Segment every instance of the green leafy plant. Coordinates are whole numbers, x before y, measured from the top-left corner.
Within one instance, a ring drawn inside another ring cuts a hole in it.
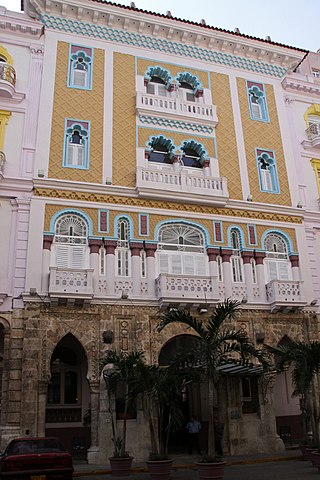
[[[205,453],[203,454],[202,454],[200,459],[199,462],[200,463],[218,463],[223,462],[223,461],[222,457],[218,455],[212,456]]]

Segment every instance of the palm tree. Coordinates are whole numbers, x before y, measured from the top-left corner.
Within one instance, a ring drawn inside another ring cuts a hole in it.
[[[313,442],[320,446],[319,431],[320,420],[319,401],[317,393],[319,389],[320,357],[320,344],[317,340],[309,343],[290,341],[288,344],[277,347],[269,347],[269,351],[275,354],[277,367],[279,371],[283,371],[288,365],[292,365],[292,380],[294,388],[293,396],[301,396],[302,402],[307,415],[310,417],[313,436]]]
[[[162,331],[167,325],[178,322],[184,324],[188,327],[193,329],[198,336],[198,341],[192,349],[186,354],[182,360],[184,364],[186,363],[197,367],[207,379],[209,384],[209,429],[208,452],[210,456],[215,457],[214,420],[214,411],[213,392],[217,388],[219,380],[219,365],[225,360],[234,359],[245,363],[251,358],[255,357],[265,362],[262,352],[255,349],[254,345],[249,339],[245,331],[231,327],[230,322],[239,316],[241,302],[228,299],[217,306],[213,314],[206,321],[191,316],[189,312],[177,309],[172,309],[164,314],[158,325],[158,331]],[[229,321],[229,325],[224,324]]]
[[[126,449],[126,442],[127,420],[130,409],[134,407],[136,398],[142,392],[143,386],[142,378],[145,367],[143,352],[117,352],[110,349],[107,353],[102,363],[103,368],[103,376],[105,380],[109,401],[109,412],[111,416],[112,433],[113,435],[112,441],[114,446],[114,457],[124,457],[128,456]],[[111,406],[113,398],[116,394],[119,387],[123,387],[124,404],[122,433],[118,435],[112,407]]]

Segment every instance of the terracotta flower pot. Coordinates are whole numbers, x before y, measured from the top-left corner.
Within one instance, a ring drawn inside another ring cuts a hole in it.
[[[150,478],[153,480],[169,480],[171,475],[172,466],[173,460],[169,459],[167,460],[152,460],[146,462],[147,464],[148,470],[150,474]]]
[[[134,457],[117,458],[119,457],[110,457],[109,459],[113,476],[126,476],[130,475],[133,458]]]
[[[196,464],[198,471],[200,480],[222,480],[224,475],[224,470],[226,463],[227,462],[219,462],[211,463],[197,462]]]

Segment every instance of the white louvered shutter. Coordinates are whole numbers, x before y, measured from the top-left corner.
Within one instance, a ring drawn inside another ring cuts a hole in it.
[[[278,263],[278,276],[279,280],[288,280],[290,279],[289,272],[288,263],[283,261],[279,262]]]
[[[76,86],[82,87],[86,87],[87,85],[87,72],[86,70],[82,70],[74,69],[73,74],[73,84]]]
[[[178,275],[182,274],[182,268],[181,255],[176,254],[172,254],[171,257],[171,273],[174,275]]]
[[[160,254],[159,257],[159,267],[160,273],[164,273],[165,274],[169,273],[169,258],[167,254]]]
[[[147,93],[149,94],[153,94],[154,96],[155,92],[155,85],[150,83],[148,83],[147,86]]]
[[[277,269],[277,262],[274,260],[268,260],[267,263],[267,276],[268,282],[272,280],[277,279],[277,274],[278,276]]]
[[[194,256],[192,255],[184,255],[183,258],[184,267],[184,271],[183,273],[187,275],[194,275],[195,271],[194,264]]]
[[[69,262],[69,247],[68,245],[58,244],[60,245],[56,245],[56,266],[59,268],[68,268]]]
[[[202,276],[206,275],[206,268],[207,258],[203,256],[196,256],[195,259],[196,275]]]
[[[251,103],[253,116],[256,119],[261,119],[262,115],[261,114],[261,108],[259,104],[257,103],[253,103],[253,102]]]
[[[269,170],[261,169],[261,171],[262,185],[263,189],[268,190],[268,191],[273,190],[272,176],[270,171]]]
[[[167,95],[167,91],[165,86],[163,85],[158,85],[158,95],[161,96],[165,96]]]
[[[83,268],[84,252],[84,248],[81,246],[71,246],[70,249],[70,268],[81,269]]]

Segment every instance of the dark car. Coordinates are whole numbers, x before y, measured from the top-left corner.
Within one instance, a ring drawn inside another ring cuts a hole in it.
[[[17,438],[11,441],[0,458],[0,478],[22,480],[71,480],[73,477],[73,472],[72,457],[61,444],[58,439],[49,437],[39,438],[28,438]]]

